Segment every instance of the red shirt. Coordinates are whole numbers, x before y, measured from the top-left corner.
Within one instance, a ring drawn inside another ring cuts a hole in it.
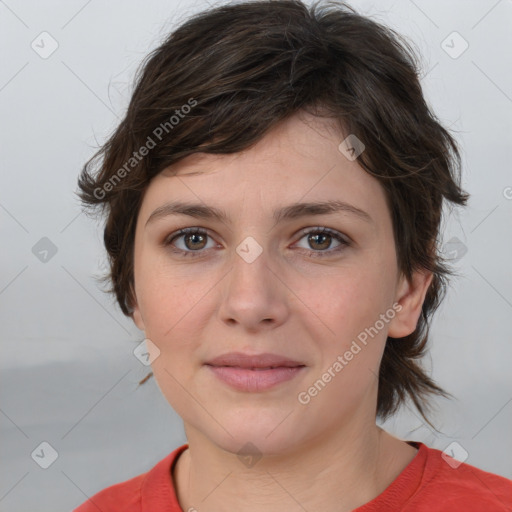
[[[464,463],[455,468],[450,465],[442,458],[440,450],[430,448],[420,442],[408,442],[419,450],[415,457],[391,484],[378,496],[352,512],[382,512],[386,511],[419,512],[488,512],[512,511],[512,480],[484,471]],[[189,445],[185,444],[175,450],[159,462],[149,471],[126,481],[106,488],[96,494],[72,512],[183,512],[177,500],[172,478],[172,471],[177,458]]]

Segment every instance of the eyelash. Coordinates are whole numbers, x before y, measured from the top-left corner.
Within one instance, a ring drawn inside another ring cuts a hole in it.
[[[318,227],[308,230],[307,229],[301,231],[299,241],[307,235],[315,234],[316,235],[321,234],[328,235],[339,241],[341,245],[332,250],[324,251],[312,251],[310,256],[315,257],[322,257],[331,256],[340,252],[352,244],[337,231],[322,227]],[[163,245],[165,247],[169,247],[171,251],[178,254],[183,257],[196,257],[201,256],[204,250],[190,251],[191,250],[186,251],[175,248],[172,244],[175,240],[185,235],[196,234],[211,236],[203,229],[195,227],[190,228],[183,228],[172,234],[164,240]]]

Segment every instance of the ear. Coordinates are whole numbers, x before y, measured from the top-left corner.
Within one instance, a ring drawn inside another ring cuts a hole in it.
[[[395,338],[400,338],[411,334],[416,328],[426,294],[433,278],[432,272],[423,270],[414,272],[410,281],[402,274],[399,279],[395,300],[402,308],[396,308],[397,313],[390,323],[388,332],[388,336]]]
[[[145,331],[145,326],[140,309],[138,303],[137,296],[132,286],[131,289],[131,294],[133,298],[133,311],[131,317],[135,324],[140,330]]]
[[[145,331],[145,327],[138,306],[134,306],[133,312],[132,314],[132,318],[135,324],[141,331]]]

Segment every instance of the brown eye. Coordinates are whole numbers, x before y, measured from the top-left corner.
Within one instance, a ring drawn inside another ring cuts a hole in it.
[[[208,233],[204,230],[199,228],[184,228],[164,241],[164,246],[169,246],[174,252],[179,253],[184,256],[193,256],[200,255],[206,247],[207,241],[209,237]],[[176,245],[175,240],[180,243]]]
[[[336,231],[325,228],[317,228],[309,231],[303,231],[301,240],[307,237],[307,241],[308,247],[305,249],[310,251],[312,256],[317,257],[321,257],[331,255],[344,249],[351,244],[345,237]],[[327,250],[331,247],[333,239],[337,241],[339,245],[331,250]]]
[[[328,249],[331,244],[332,235],[324,233],[320,233],[316,234],[308,234],[308,243],[316,245],[315,249]]]
[[[187,248],[192,250],[196,250],[204,248],[205,243],[207,235],[199,233],[188,233],[183,236],[184,243]]]

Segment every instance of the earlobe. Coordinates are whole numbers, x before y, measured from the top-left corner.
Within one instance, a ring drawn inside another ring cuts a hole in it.
[[[135,285],[131,282],[129,288],[129,293],[127,298],[128,302],[131,307],[133,311],[131,315],[133,322],[141,331],[145,331],[146,329],[142,315],[140,311],[137,295],[135,292]]]
[[[426,271],[417,271],[413,273],[410,281],[402,274],[396,293],[395,302],[399,304],[401,308],[390,323],[388,332],[388,336],[395,338],[401,338],[410,335],[416,328],[426,294],[433,278],[432,272]]]
[[[135,324],[141,331],[145,331],[145,326],[140,310],[136,296],[135,292],[132,287],[131,292],[132,302],[132,306],[133,310],[131,317]]]
[[[145,326],[138,305],[135,305],[133,309],[132,318],[135,324],[141,331],[145,331]]]

